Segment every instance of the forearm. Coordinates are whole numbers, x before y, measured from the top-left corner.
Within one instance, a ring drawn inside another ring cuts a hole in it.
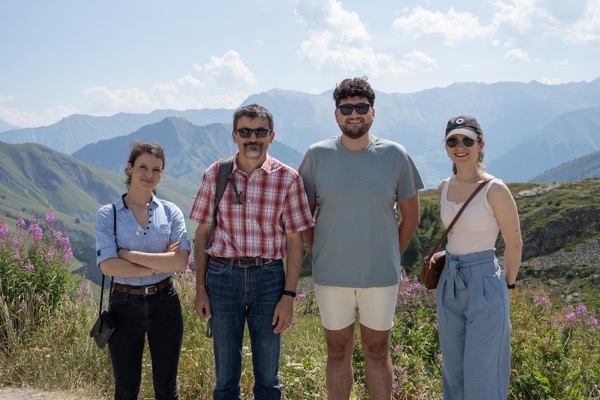
[[[285,290],[296,291],[297,284],[299,280],[303,257],[303,234],[299,232],[298,233],[288,234],[287,237],[287,268],[286,275]]]
[[[201,226],[199,226],[196,231],[195,236],[193,252],[194,258],[194,267],[196,275],[196,289],[205,290],[207,269],[209,254],[205,250],[208,238],[210,234],[210,230],[208,231]]]
[[[314,239],[314,228],[312,227],[302,232],[302,238],[303,242],[307,244],[308,250],[312,252],[313,243]]]
[[[400,253],[403,254],[410,242],[417,228],[418,224],[418,219],[416,220],[408,218],[403,218],[401,222],[400,222],[398,226],[399,240],[399,245]]]
[[[144,277],[153,275],[152,269],[136,264],[135,264],[123,259],[114,257],[106,260],[100,263],[100,267],[104,275],[127,278]]]
[[[154,253],[150,253],[120,249],[119,252],[119,257],[131,263],[136,264],[161,273],[168,273],[184,271],[186,267],[189,255],[189,251],[185,250],[181,250],[176,252]]]
[[[401,255],[406,250],[420,222],[420,215],[419,196],[417,192],[413,197],[397,202],[398,206],[400,218],[398,225],[399,241],[399,248]]]
[[[509,284],[513,284],[516,280],[519,269],[520,268],[522,252],[522,245],[515,244],[513,245],[506,245],[504,253],[503,262],[503,268],[506,279]]]

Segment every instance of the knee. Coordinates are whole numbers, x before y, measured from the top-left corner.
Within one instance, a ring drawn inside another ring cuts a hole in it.
[[[343,361],[351,358],[352,353],[353,349],[353,343],[336,343],[334,344],[328,344],[327,350],[328,352],[328,358],[332,361]]]
[[[371,361],[381,361],[385,362],[389,357],[389,344],[386,340],[385,342],[377,342],[363,343],[362,347],[365,359]]]

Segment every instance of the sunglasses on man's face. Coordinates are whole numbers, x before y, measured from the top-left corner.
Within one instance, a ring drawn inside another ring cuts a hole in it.
[[[367,114],[371,106],[369,103],[360,103],[356,104],[344,104],[337,106],[340,111],[342,115],[347,116],[351,115],[354,109],[355,111],[356,109],[357,114],[362,115]]]
[[[236,130],[236,131],[240,137],[246,139],[246,138],[250,138],[253,132],[255,134],[256,138],[265,138],[271,131],[270,129],[266,128],[259,128],[255,129],[245,128],[241,128]]]
[[[453,148],[457,147],[457,146],[461,140],[455,137],[452,137],[446,140],[446,144],[449,148]],[[464,147],[471,147],[474,145],[475,141],[474,139],[467,137],[466,137],[462,139],[462,143]]]

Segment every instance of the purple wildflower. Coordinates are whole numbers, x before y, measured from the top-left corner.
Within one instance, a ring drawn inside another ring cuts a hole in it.
[[[550,301],[547,297],[539,296],[534,296],[533,301],[534,304],[539,304],[543,306],[548,306],[550,305]]]
[[[10,233],[10,228],[8,224],[9,223],[2,223],[4,224],[0,225],[0,239],[2,239],[8,237]]]
[[[21,217],[20,216],[17,220],[16,225],[17,228],[23,230],[24,230],[26,225],[24,219]]]
[[[45,215],[45,222],[47,223],[51,223],[55,221],[55,216],[51,211],[47,211],[49,212]]]
[[[589,327],[594,328],[594,329],[598,327],[598,320],[596,318],[592,317],[591,317],[588,322]]]
[[[298,293],[297,299],[298,301],[303,302],[307,300],[307,297],[305,293],[300,293],[299,295]]]
[[[20,311],[26,311],[28,306],[26,301],[24,300],[22,301],[21,302],[19,306]]]
[[[583,316],[587,314],[587,307],[583,304],[581,304],[577,306],[575,310],[575,314],[579,317],[579,316]]]
[[[28,230],[35,240],[38,241],[42,239],[43,237],[43,231],[42,229],[37,222],[32,222],[30,225]]]
[[[71,261],[73,258],[73,254],[71,249],[69,246],[63,253],[63,257],[65,261]]]
[[[34,272],[35,271],[35,267],[30,263],[29,263],[25,265],[25,270],[30,273]]]

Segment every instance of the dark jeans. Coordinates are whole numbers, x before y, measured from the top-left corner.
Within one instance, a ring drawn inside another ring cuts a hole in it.
[[[109,347],[115,380],[115,400],[136,400],[139,394],[142,374],[142,360],[145,341],[147,334],[152,366],[153,386],[156,400],[174,400],[179,399],[177,388],[177,375],[183,337],[183,319],[181,307],[177,292],[172,285],[155,294],[147,296],[126,294],[114,291],[110,295],[110,308],[116,327],[115,331],[109,342]]]
[[[258,400],[277,400],[282,398],[278,375],[281,341],[281,335],[273,333],[272,319],[275,307],[281,298],[285,283],[285,275],[282,261],[278,260],[267,265],[257,267],[243,268],[235,267],[211,258],[208,265],[207,278],[207,288],[212,314],[210,322],[213,334],[216,369],[216,387],[213,395],[215,400],[224,400],[241,399],[240,383],[242,362],[242,350],[245,325],[247,320],[251,344],[254,379],[254,398]]]

